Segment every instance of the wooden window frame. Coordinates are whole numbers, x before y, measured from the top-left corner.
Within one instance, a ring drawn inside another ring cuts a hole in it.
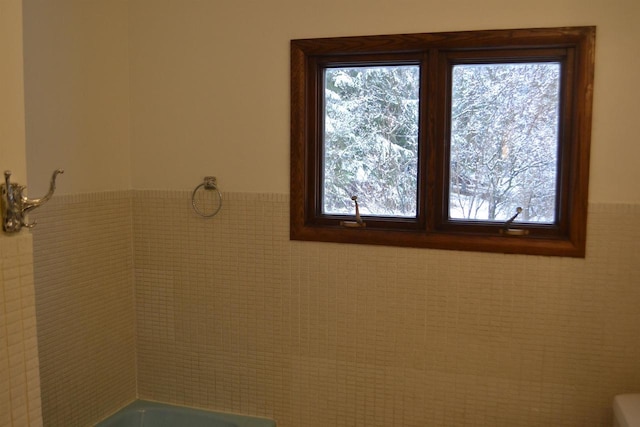
[[[290,239],[301,240],[540,255],[585,257],[588,195],[589,161],[595,44],[595,27],[548,28],[411,34],[291,40],[291,110]],[[525,224],[528,235],[512,236],[499,233],[503,224],[493,222],[448,220],[449,152],[450,69],[455,64],[485,60],[489,62],[525,61],[533,58],[562,62],[561,97],[557,223],[552,225]],[[416,218],[365,217],[367,228],[352,228],[341,226],[339,222],[354,218],[343,215],[323,215],[320,208],[321,128],[320,87],[319,76],[326,65],[386,63],[404,61],[422,64],[420,98],[418,176],[418,206]]]

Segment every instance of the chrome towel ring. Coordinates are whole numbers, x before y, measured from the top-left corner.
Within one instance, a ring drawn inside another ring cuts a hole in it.
[[[217,186],[216,178],[212,176],[204,176],[204,182],[198,185],[193,191],[191,199],[193,208],[196,213],[202,217],[207,218],[214,217],[221,210],[222,206],[222,195],[220,191]],[[217,194],[218,203],[217,204],[217,208],[211,213],[205,213],[203,207],[202,211],[198,206],[196,194],[200,188],[202,188],[207,191],[215,191]]]

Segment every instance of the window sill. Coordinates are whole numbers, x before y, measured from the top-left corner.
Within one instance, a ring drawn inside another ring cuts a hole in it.
[[[291,240],[328,242],[358,244],[422,248],[500,253],[585,258],[585,240],[583,236],[563,237],[556,237],[528,235],[514,236],[498,234],[494,235],[454,232],[433,232],[409,230],[387,230],[368,228],[349,228],[333,226],[305,226],[297,227],[293,226],[290,233]]]

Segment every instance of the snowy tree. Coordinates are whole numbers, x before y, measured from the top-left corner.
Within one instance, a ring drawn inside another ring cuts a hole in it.
[[[323,196],[325,213],[353,213],[353,203],[350,196],[357,195],[362,214],[412,217],[416,216],[418,137],[419,86],[419,66],[366,66],[365,67],[331,68],[325,70],[324,170],[324,181]]]
[[[523,208],[521,219],[530,222],[550,223],[554,221],[557,179],[560,67],[559,63],[501,63],[497,64],[464,64],[454,66],[452,73],[449,184],[450,217],[456,219],[502,221],[512,216],[518,206]],[[416,65],[383,66],[327,67],[324,74],[323,173],[323,213],[353,214],[351,196],[357,195],[362,214],[387,216],[416,217],[417,207],[419,100],[420,67]]]
[[[459,65],[454,67],[452,79],[450,183],[450,215],[454,218],[489,220],[504,220],[512,216],[518,207],[523,207],[522,220],[549,223],[554,222],[558,141],[559,63],[525,63],[514,64]]]

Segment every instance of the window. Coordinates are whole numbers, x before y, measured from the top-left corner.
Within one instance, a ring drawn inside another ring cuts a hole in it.
[[[579,257],[585,256],[589,156],[595,27],[509,30],[292,40],[291,45],[291,239]]]

